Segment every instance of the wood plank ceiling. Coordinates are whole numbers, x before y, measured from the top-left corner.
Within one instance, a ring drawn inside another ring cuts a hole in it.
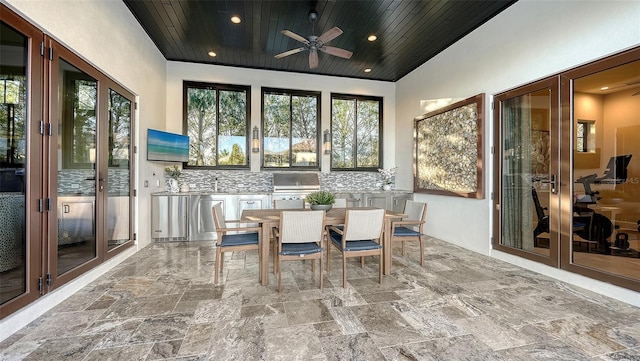
[[[432,0],[379,0],[257,1],[215,0],[211,1],[179,0],[123,0],[167,60],[201,63],[378,80],[395,82],[433,57],[511,5],[515,0],[490,1]],[[319,35],[336,25],[345,32],[327,44],[354,52],[350,60],[319,52],[319,66],[315,69],[309,69],[308,50],[279,59],[273,58],[276,54],[302,46],[300,42],[283,35],[280,30],[287,29],[306,38],[310,35]],[[308,14],[313,8],[320,14],[313,29]],[[235,15],[241,18],[241,24],[233,24],[229,19]],[[373,33],[378,40],[371,42],[366,38]],[[209,51],[215,52],[217,56],[209,57]],[[372,71],[365,73],[367,67]]]

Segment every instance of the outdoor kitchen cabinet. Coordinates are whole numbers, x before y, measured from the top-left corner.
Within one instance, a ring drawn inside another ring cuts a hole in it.
[[[364,196],[364,202],[363,206],[368,207],[374,207],[386,209],[389,209],[388,204],[389,203],[388,199],[388,195],[384,193],[365,193]]]
[[[335,193],[335,198],[338,199],[344,199],[348,208],[357,207],[361,207],[363,203],[363,194],[359,193]]]
[[[389,207],[388,209],[394,212],[403,212],[404,210],[405,204],[407,200],[412,200],[412,193],[404,193],[402,194],[391,194],[390,197],[390,202]]]
[[[225,210],[225,219],[234,219],[234,216],[230,216],[226,206],[231,203],[228,198],[231,196],[216,194],[199,194],[197,195],[192,195],[189,211],[191,215],[189,225],[189,240],[192,241],[213,240],[217,238],[216,229],[213,218],[212,209],[213,206],[218,203],[222,203],[222,209]]]
[[[179,195],[152,195],[151,200],[151,215],[152,239],[186,240],[188,237],[188,226],[187,228],[188,217],[189,197],[184,195]]]

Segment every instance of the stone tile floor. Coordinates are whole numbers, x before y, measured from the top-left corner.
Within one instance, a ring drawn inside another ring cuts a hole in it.
[[[361,270],[358,259],[350,259],[348,266],[348,288],[341,288],[341,261],[338,252],[332,252],[332,271],[325,274],[325,289],[320,292],[318,273],[311,273],[309,263],[289,262],[284,265],[282,294],[276,291],[276,277],[271,274],[269,287],[258,285],[257,252],[237,252],[225,260],[225,273],[219,286],[212,283],[215,250],[211,242],[180,242],[151,244],[0,344],[0,360],[369,360],[640,360],[640,309],[457,247],[431,237],[427,242],[426,267],[419,267],[417,246],[407,245],[407,255],[394,254],[392,275],[384,277],[382,285],[377,283],[378,260],[369,257]]]

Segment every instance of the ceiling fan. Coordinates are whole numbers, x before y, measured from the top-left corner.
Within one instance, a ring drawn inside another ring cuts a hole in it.
[[[304,46],[286,51],[282,53],[275,55],[275,58],[281,58],[307,50],[309,50],[309,69],[315,69],[318,65],[318,50],[331,55],[347,59],[350,59],[353,53],[350,51],[343,49],[326,45],[325,44],[343,33],[341,29],[337,27],[333,27],[321,35],[320,36],[310,35],[308,39],[286,29],[281,31],[282,34],[300,42],[304,44]],[[315,22],[318,17],[318,13],[313,9],[309,14],[309,19],[312,24],[312,29],[314,29]]]

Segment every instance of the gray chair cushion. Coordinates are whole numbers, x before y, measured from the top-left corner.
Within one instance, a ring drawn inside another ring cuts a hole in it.
[[[217,246],[220,247],[238,246],[245,245],[258,244],[259,240],[257,231],[250,233],[237,234],[223,235],[222,240],[218,240]]]
[[[317,253],[322,252],[322,249],[317,243],[311,242],[309,243],[286,243],[282,244],[282,251],[279,253],[282,255],[304,255]]]

